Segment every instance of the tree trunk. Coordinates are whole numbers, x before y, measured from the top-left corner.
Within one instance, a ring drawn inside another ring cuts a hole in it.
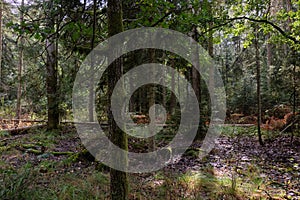
[[[47,57],[46,64],[46,70],[47,74],[46,75],[47,93],[47,97],[48,103],[47,107],[48,111],[48,121],[47,126],[48,130],[57,129],[59,122],[59,112],[58,95],[57,66],[57,56],[56,39],[55,41],[56,34],[51,34],[46,40],[46,53]],[[54,30],[55,28],[55,22],[54,17],[50,17],[48,20],[48,27]],[[49,9],[53,9],[53,2],[49,2],[51,4]]]
[[[138,109],[139,113],[142,113],[143,111],[143,107],[142,100],[144,99],[143,96],[144,92],[143,94],[143,90],[139,89],[138,92]]]
[[[46,80],[47,84],[47,89],[48,109],[48,128],[49,130],[57,128],[59,123],[59,117],[57,91],[57,79],[56,54],[55,45],[54,41],[50,38],[51,39],[47,39],[46,46],[47,44],[47,61],[46,65],[47,69],[47,76]]]
[[[91,73],[91,79],[89,89],[89,121],[92,122],[94,121],[94,85],[94,73]],[[96,13],[97,9],[97,0],[94,0],[93,3],[93,32],[91,42],[91,51],[93,51],[95,45],[95,41],[96,25],[97,17]],[[94,56],[91,56],[91,71],[94,71]]]
[[[257,78],[256,76],[257,82],[257,121],[258,137],[260,145],[263,145],[262,137],[261,132],[261,127],[260,129],[261,123],[261,87],[261,70],[260,63],[259,46],[259,34],[257,28],[255,28],[256,36],[254,44],[255,46],[255,54],[256,64]]]
[[[119,171],[115,169],[111,168],[110,171],[110,192],[112,200],[124,200],[128,199],[129,190],[128,187],[128,177],[126,172]],[[121,0],[108,0],[108,33],[110,37],[123,31],[122,12],[122,4]],[[120,130],[117,126],[116,122],[114,121],[113,116],[111,109],[111,103],[108,104],[108,110],[109,132],[110,140],[116,145],[123,149],[128,151],[128,146],[127,135]],[[108,75],[108,97],[110,102],[111,96],[115,85],[122,75],[123,70],[122,63],[122,57],[114,61],[109,68]],[[118,156],[119,161],[121,164],[128,165],[127,155],[112,155],[114,156]]]
[[[193,58],[193,64],[197,66],[192,67],[191,76],[192,82],[192,86],[198,101],[199,108],[200,110],[201,100],[201,93],[200,78],[200,74],[198,70],[196,68],[200,69],[199,62],[200,64],[199,57],[199,50],[197,46],[197,49],[195,53],[193,54],[195,55]],[[205,137],[205,133],[203,133],[202,128],[203,125],[200,119],[198,129],[195,139],[196,140],[201,140]],[[193,39],[198,42],[198,33],[195,26],[193,28]],[[200,116],[198,117],[200,118]]]
[[[165,87],[162,87],[161,92],[161,96],[162,100],[161,98],[162,105],[164,108],[168,108],[166,106],[166,100],[167,92]],[[161,82],[160,84],[163,86],[165,85],[165,80],[166,82],[165,78],[166,74],[167,73],[163,72]]]
[[[138,92],[136,93],[135,93],[131,96],[129,104],[129,111],[132,112],[137,112],[138,101],[139,92]],[[138,63],[137,59],[137,55],[134,53],[129,53],[130,60],[129,65],[133,65],[134,63]],[[129,83],[130,91],[133,91],[134,88],[134,84],[131,80]]]
[[[293,72],[293,116],[292,121],[294,121],[296,117],[296,106],[297,100],[296,102],[297,86],[297,82],[296,67],[296,63],[294,63]],[[290,128],[292,129],[291,132],[291,143],[293,142],[294,136],[294,130],[293,132],[294,125]]]
[[[150,107],[155,105],[156,93],[156,87],[154,84],[153,86],[149,86],[149,110],[150,108]],[[149,149],[151,152],[154,151],[155,147],[155,136],[151,137],[149,137]],[[155,49],[150,49],[150,63],[155,63]],[[154,135],[155,127],[155,121],[150,123],[150,134],[153,135]],[[149,111],[149,116],[152,116],[152,119],[150,120],[155,120],[156,112],[155,108],[153,107],[155,109],[151,109],[152,112],[150,113]],[[150,71],[149,77],[150,76],[152,76],[154,79],[156,75],[155,72],[155,71]]]
[[[213,22],[209,22],[208,27],[210,31],[207,33],[209,34],[208,37],[208,52],[210,57],[213,57],[214,55],[213,50],[214,52],[213,41],[213,31],[211,30],[213,26]],[[215,86],[214,73],[214,69],[212,66],[209,71],[209,86],[211,90],[213,90]],[[209,3],[209,14],[212,15],[212,9],[210,4],[212,3]],[[215,91],[210,91],[213,92]]]
[[[174,93],[172,92],[171,91],[170,98],[170,108],[169,106],[170,113],[171,115],[175,114],[176,101],[176,97]],[[172,71],[171,84],[171,88],[173,92],[175,89],[175,61],[173,58],[171,61],[171,65],[174,70]]]
[[[135,96],[137,95],[133,94],[130,99],[129,104],[129,112],[135,112],[136,111],[135,108]],[[130,81],[129,85],[130,89],[131,92],[133,89],[133,82]]]
[[[268,69],[270,69],[272,64],[272,46],[268,41],[267,46],[267,65]],[[270,71],[267,78],[268,81],[267,82],[269,91],[271,92],[271,71]],[[267,38],[269,41],[270,37],[270,34],[268,34]]]
[[[17,100],[16,113],[16,117],[17,119],[21,119],[21,107],[22,89],[22,79],[23,61],[23,57],[24,43],[23,28],[22,26],[22,31],[20,36],[19,49],[19,58],[18,75],[18,85]],[[22,25],[24,22],[24,0],[22,0],[21,4],[20,13],[20,24]],[[17,123],[18,125],[20,121],[18,121]]]
[[[292,121],[294,121],[296,114],[296,64],[297,60],[295,63],[291,63],[289,59],[288,64],[292,64],[294,65],[293,72],[293,116]],[[292,4],[291,0],[286,0],[286,1],[282,3],[285,4],[286,8],[286,13],[289,13],[292,9]],[[293,22],[289,16],[286,23],[286,31],[289,32],[291,31],[291,23]],[[289,51],[290,57],[294,58],[293,52],[294,50],[287,47],[286,46],[288,53]],[[293,128],[294,126],[292,124],[291,129],[291,143],[293,142],[294,136]]]

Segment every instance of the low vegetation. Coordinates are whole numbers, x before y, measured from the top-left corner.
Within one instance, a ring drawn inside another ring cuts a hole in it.
[[[295,138],[291,145],[289,135],[277,132],[263,131],[265,147],[261,147],[256,140],[255,127],[242,127],[228,126],[223,128],[223,132],[212,152],[201,160],[197,158],[197,149],[201,144],[194,144],[178,162],[170,164],[157,172],[142,174],[129,174],[130,195],[128,199],[267,199],[296,199],[300,197],[299,185],[300,159],[299,147],[300,143],[300,133],[295,131]],[[44,129],[33,129],[27,134],[12,136],[1,133],[0,146],[1,156],[0,199],[109,199],[109,172],[108,168],[89,157],[81,143],[73,126],[62,126],[58,131],[49,133]],[[133,148],[139,148],[138,144]]]

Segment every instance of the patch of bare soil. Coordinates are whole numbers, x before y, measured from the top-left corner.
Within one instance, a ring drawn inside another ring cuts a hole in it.
[[[207,170],[207,166],[213,167],[211,173],[215,175],[216,178],[224,176],[244,178],[251,176],[257,176],[258,179],[261,179],[265,186],[265,189],[261,189],[271,200],[273,195],[277,195],[279,193],[284,193],[285,198],[290,199],[300,199],[300,138],[295,136],[292,144],[290,136],[284,135],[272,139],[266,140],[264,146],[259,145],[257,138],[246,136],[239,136],[232,138],[221,136],[216,143],[215,147],[205,159],[196,159],[193,157],[186,156],[182,158],[175,164],[169,165],[168,168],[174,171],[181,172]],[[195,147],[200,147],[202,144],[195,144]]]

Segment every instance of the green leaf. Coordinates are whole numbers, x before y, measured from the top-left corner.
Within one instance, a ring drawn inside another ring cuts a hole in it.
[[[6,24],[6,28],[7,26],[8,28],[13,26],[15,24],[13,22],[9,22]]]
[[[35,35],[34,33],[34,38],[38,40],[42,39],[41,38],[41,37],[40,33],[36,33]]]

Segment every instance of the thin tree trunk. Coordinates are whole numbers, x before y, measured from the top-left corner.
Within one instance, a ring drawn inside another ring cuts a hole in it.
[[[156,86],[150,86],[149,89],[149,110],[150,108],[150,107],[155,105],[156,91]],[[154,137],[149,137],[149,149],[150,151],[154,151],[155,147],[155,137],[153,136]],[[155,51],[154,49],[150,49],[150,63],[155,63]],[[154,135],[155,127],[155,121],[150,123],[150,134],[153,135]],[[156,113],[155,108],[153,107],[154,109],[151,110],[152,112],[148,114],[153,117],[152,118],[151,120],[155,120]],[[150,71],[150,74],[148,74],[154,78],[156,75],[155,76],[155,71]]]
[[[94,94],[94,73],[91,73],[91,79],[89,89],[89,121],[92,122],[94,121]],[[94,0],[93,3],[93,32],[91,42],[91,51],[93,51],[95,44],[95,38],[96,28],[97,14],[96,16],[97,8],[97,0]],[[91,56],[91,71],[94,71],[94,56]]]
[[[110,192],[112,200],[127,200],[129,192],[128,183],[128,177],[127,172],[118,171],[118,170],[111,168],[110,171]],[[108,0],[108,33],[110,37],[123,31],[122,12],[122,4],[121,0]],[[116,122],[114,121],[110,103],[108,103],[108,108],[109,132],[110,140],[121,148],[128,151],[128,146],[127,135],[120,130],[117,126]],[[108,77],[108,94],[109,102],[113,91],[114,86],[118,81],[122,75],[123,71],[123,67],[122,58],[118,58],[113,62],[109,68]],[[127,166],[128,164],[127,155],[123,154],[121,155],[115,155],[119,161],[120,164]]]
[[[296,116],[295,113],[296,115],[296,63],[292,63],[294,64],[293,73],[293,115],[292,120],[293,122]],[[287,0],[283,3],[286,5],[286,12],[289,13],[292,9],[292,4],[291,0]],[[289,32],[291,31],[291,25],[292,21],[290,17],[288,17],[286,24],[286,31]],[[294,57],[293,53],[291,53],[295,50],[289,48],[288,45],[286,48],[290,55],[290,56]],[[293,142],[294,136],[293,130],[291,130],[291,143]],[[289,59],[288,64],[291,64],[290,61],[292,59]],[[291,129],[293,129],[293,126],[291,126]]]
[[[200,103],[200,75],[198,71],[194,66],[192,69],[192,82],[193,88],[199,103]],[[198,58],[194,58],[197,59],[197,64],[199,64],[199,60]]]
[[[214,56],[213,51],[214,51],[213,42],[213,33],[212,29],[213,25],[213,22],[209,22],[208,25],[208,27],[210,31],[208,33],[208,52],[210,57],[212,57]],[[209,86],[211,90],[214,89],[215,85],[214,74],[214,69],[212,66],[209,71]],[[208,2],[208,11],[210,16],[212,16],[212,7],[211,2]],[[215,91],[210,91],[213,92]]]
[[[270,69],[272,64],[272,46],[268,41],[267,46],[267,65],[268,69]],[[268,82],[267,80],[268,86],[269,91],[271,91],[271,72],[270,70],[268,77],[267,76]],[[270,34],[269,33],[267,37],[268,39],[270,38]]]
[[[296,99],[297,87],[297,83],[296,68],[296,63],[294,63],[293,74],[293,114],[292,121],[294,121],[296,117]],[[292,128],[291,133],[291,143],[293,142],[294,138],[294,130],[293,132],[294,125],[292,125],[291,130]]]
[[[261,123],[261,87],[261,70],[260,63],[259,46],[259,34],[257,28],[255,30],[256,34],[255,43],[254,41],[255,49],[256,69],[257,73],[257,78],[256,76],[257,82],[257,121],[258,137],[260,145],[263,145],[262,137],[261,132],[261,127],[260,129]]]
[[[213,30],[212,32],[213,23],[211,20],[207,25],[209,31],[208,32],[207,50],[210,57],[213,57],[214,55],[213,37]],[[210,67],[209,72],[209,81],[208,86],[210,90],[209,91],[209,92],[211,96],[214,95],[215,81],[215,80],[214,76],[215,72],[213,67]],[[206,2],[209,15],[212,19],[212,2],[211,2],[207,0],[204,2]],[[211,101],[214,101],[215,99],[216,98],[211,98]],[[211,102],[210,105],[210,107],[215,103]]]
[[[136,95],[132,95],[129,102],[129,112],[135,112],[135,99]],[[134,86],[133,87],[133,83],[131,80],[129,83],[130,91],[132,91]]]
[[[136,112],[137,110],[136,106],[140,105],[138,104],[138,100],[139,92],[137,93],[133,93],[135,94],[131,96],[129,104],[129,111],[132,112]],[[130,64],[137,63],[138,63],[137,59],[137,55],[135,53],[131,53],[129,54],[131,59],[130,60]],[[131,80],[129,83],[130,90],[131,92],[134,88],[134,84]]]
[[[170,113],[171,115],[175,114],[176,101],[176,97],[174,93],[172,92],[171,91],[170,100]],[[173,58],[171,61],[171,65],[174,70],[172,71],[171,84],[171,88],[173,92],[175,89],[175,61]]]
[[[161,90],[162,94],[162,104],[165,109],[166,107],[166,96],[167,96],[166,92],[166,88],[164,87],[162,87],[162,92]],[[164,86],[165,84],[165,77],[166,75],[167,74],[163,73],[161,81],[161,85]]]
[[[23,32],[21,32],[19,46],[19,58],[18,75],[18,85],[17,100],[16,113],[16,117],[17,119],[21,119],[21,107],[22,89],[22,77],[23,63],[23,59],[24,41],[24,37]],[[20,17],[20,24],[23,24],[24,20],[24,0],[22,0],[21,4]],[[18,121],[17,123],[18,125],[20,121]],[[22,27],[22,31],[24,30]]]
[[[142,113],[143,109],[142,101],[143,97],[142,99],[143,94],[143,91],[142,90],[138,90],[138,112],[141,113]]]
[[[211,105],[215,105],[215,100],[214,96],[215,92],[215,74],[214,67],[210,67],[209,72],[209,86],[208,86],[210,90],[209,92],[210,94],[213,98],[211,98],[210,108],[211,112],[214,108],[213,109]],[[208,33],[208,52],[210,57],[213,58],[214,56],[214,52],[213,33],[212,26],[213,28],[213,23],[211,20],[208,24],[208,29],[210,30]],[[212,3],[214,2],[207,2],[208,4],[208,12],[210,17],[212,18],[213,14],[212,9]],[[205,122],[202,121],[200,122],[201,126],[206,128]],[[212,116],[212,113],[211,114]]]

